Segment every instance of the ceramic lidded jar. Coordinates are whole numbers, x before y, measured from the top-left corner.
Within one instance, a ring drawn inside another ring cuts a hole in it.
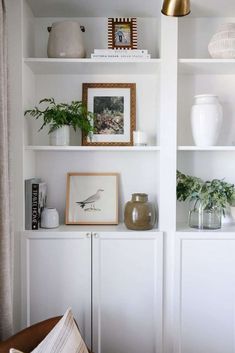
[[[156,220],[156,211],[154,205],[148,201],[148,195],[144,193],[133,193],[132,196],[132,200],[127,202],[125,206],[124,217],[124,222],[127,228],[133,230],[149,230],[153,228],[155,224]]]
[[[47,50],[48,58],[84,58],[86,54],[83,42],[82,34],[81,32],[85,29],[76,21],[62,21],[53,23],[51,27],[48,27],[49,35]]]
[[[191,121],[192,133],[195,144],[197,146],[203,147],[216,145],[218,139],[222,124],[223,118],[223,113],[221,104],[220,104],[217,96],[213,95],[198,95],[194,97],[194,104],[191,110]]]
[[[225,24],[221,24],[217,31],[212,37],[208,46],[208,51],[212,58],[221,59],[234,59],[235,57],[235,23],[223,23]]]

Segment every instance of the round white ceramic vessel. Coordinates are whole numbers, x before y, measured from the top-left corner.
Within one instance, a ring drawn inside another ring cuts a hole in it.
[[[41,214],[41,228],[49,228],[47,229],[53,228],[57,228],[59,225],[59,218],[58,211],[54,208],[44,208]]]
[[[60,22],[56,22],[52,24],[49,36],[47,49],[47,53],[49,58],[84,58],[86,54],[85,51],[82,35],[80,25],[77,21],[62,21]]]
[[[219,102],[218,97],[214,95],[198,95],[194,97],[195,102],[191,110],[191,121],[192,133],[195,145],[201,147],[212,146],[216,145],[218,139],[222,124],[223,118],[222,106]]]

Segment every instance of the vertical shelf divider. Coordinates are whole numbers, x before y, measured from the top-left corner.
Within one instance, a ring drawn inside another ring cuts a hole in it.
[[[177,155],[177,96],[178,74],[178,19],[162,16],[161,21],[161,56],[162,60],[161,71],[161,113],[160,128],[161,126],[160,139],[161,150],[160,159],[160,196],[159,217],[160,221],[159,228],[165,231],[164,237],[165,241],[164,260],[165,275],[164,284],[164,319],[163,329],[164,335],[164,352],[172,352],[174,339],[173,334],[173,316],[174,280],[174,259],[176,219],[176,177]]]

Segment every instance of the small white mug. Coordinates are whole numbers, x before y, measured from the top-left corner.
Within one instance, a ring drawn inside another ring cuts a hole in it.
[[[57,228],[59,225],[59,216],[58,211],[54,208],[44,208],[41,214],[41,228],[49,228],[47,229],[53,228]]]

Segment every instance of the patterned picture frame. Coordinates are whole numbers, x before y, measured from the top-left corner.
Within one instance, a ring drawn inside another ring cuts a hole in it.
[[[137,18],[108,18],[108,48],[111,49],[137,49]]]
[[[83,101],[89,111],[95,114],[94,133],[91,135],[85,136],[83,133],[82,144],[84,146],[133,146],[133,132],[136,127],[136,83],[83,83]]]

